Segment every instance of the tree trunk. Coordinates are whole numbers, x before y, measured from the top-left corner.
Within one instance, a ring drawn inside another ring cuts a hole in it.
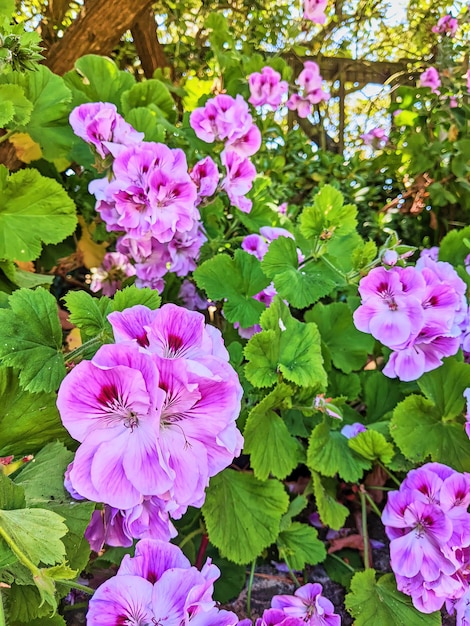
[[[60,75],[72,69],[76,60],[83,55],[92,53],[102,55],[108,55],[117,45],[123,33],[132,27],[143,13],[146,14],[151,4],[151,0],[88,0],[77,18],[65,32],[63,37],[52,45],[48,52],[45,64],[55,73]]]
[[[137,20],[132,26],[131,31],[137,53],[140,59],[142,68],[146,78],[151,78],[156,69],[169,66],[169,64],[161,44],[158,39],[156,30],[155,15],[153,10],[150,6],[145,12],[141,13]]]

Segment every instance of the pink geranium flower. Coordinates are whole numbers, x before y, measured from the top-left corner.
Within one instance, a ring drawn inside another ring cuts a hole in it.
[[[246,198],[246,194],[251,190],[256,173],[255,167],[248,158],[244,158],[232,151],[223,151],[221,154],[221,160],[226,169],[227,173],[220,187],[226,191],[231,203],[242,211],[248,213],[251,211],[252,203],[251,199]]]
[[[436,25],[431,28],[432,32],[440,34],[448,35],[452,37],[454,36],[458,28],[458,20],[451,15],[452,14],[447,14],[439,19]]]
[[[128,257],[118,252],[110,252],[105,254],[102,263],[99,267],[94,267],[90,268],[91,276],[90,290],[94,292],[102,291],[102,294],[106,296],[113,296],[121,287],[123,282],[127,277],[134,276],[136,273],[135,267],[130,262]]]
[[[123,312],[114,312],[109,317],[119,343],[102,346],[91,361],[83,361],[70,372],[59,389],[58,405],[64,425],[80,444],[68,473],[68,481],[72,492],[122,511],[135,510],[123,514],[129,532],[136,532],[144,516],[159,515],[153,504],[174,516],[181,515],[188,505],[202,506],[209,478],[228,466],[241,451],[243,439],[236,426],[243,392],[236,373],[228,362],[228,355],[218,330],[205,324],[203,315],[168,303],[156,312],[139,305]]]
[[[335,614],[333,604],[326,598],[321,595],[322,591],[322,586],[317,583],[308,583],[295,591],[294,596],[286,595],[278,595],[273,597],[271,605],[273,608],[282,610],[286,617],[301,619],[306,624],[310,626],[340,626],[341,620],[339,615]]]
[[[125,556],[116,575],[101,585],[90,600],[87,621],[88,626],[114,626],[118,624],[140,625],[153,624],[165,624],[176,626],[190,623],[195,626],[235,626],[239,620],[234,613],[218,609],[215,602],[212,598],[214,581],[220,576],[220,570],[208,560],[200,572],[191,565],[178,547],[162,541],[143,539],[137,544],[134,557]]]
[[[72,110],[69,121],[75,134],[93,146],[99,156],[104,158],[110,154],[114,156],[125,147],[140,143],[144,138],[144,133],[137,131],[118,114],[116,106],[112,103],[94,102],[80,105]]]
[[[258,72],[252,73],[248,78],[250,90],[250,97],[248,101],[254,106],[262,106],[267,105],[274,109],[279,107],[285,94],[287,94],[288,88],[287,82],[281,80],[281,75],[271,67],[265,66]]]
[[[329,0],[304,0],[304,10],[303,17],[306,19],[318,24],[324,24],[326,20],[325,10]]]
[[[437,69],[431,66],[420,75],[419,82],[419,87],[430,87],[432,92],[439,95],[439,89],[438,89],[441,85],[441,81]]]

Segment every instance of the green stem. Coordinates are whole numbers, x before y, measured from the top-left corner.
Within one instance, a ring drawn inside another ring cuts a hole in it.
[[[252,563],[250,571],[250,574],[248,582],[247,597],[247,615],[251,620],[251,599],[253,582],[256,563],[256,558],[255,558]]]
[[[286,556],[284,554],[283,556],[284,560],[288,568],[288,569],[290,576],[297,588],[300,587],[300,584],[291,567]]]
[[[377,514],[380,519],[382,515],[382,514],[380,510],[378,508],[376,504],[371,497],[367,492],[368,491],[364,491],[365,496],[372,510]]]
[[[12,130],[8,130],[4,135],[0,136],[0,144],[8,140],[8,139],[16,132]]]
[[[40,575],[40,571],[38,567],[23,553],[13,540],[4,529],[0,525],[0,537],[2,537],[21,563],[28,569],[30,570],[34,577]]]
[[[332,553],[328,555],[328,556],[336,560],[342,564],[342,565],[355,574],[356,572],[356,570],[354,568],[341,558],[335,554],[333,553]]]
[[[321,259],[322,262],[339,275],[342,279],[347,281],[348,283],[348,276],[338,268],[328,259],[324,256],[322,256]]]
[[[360,495],[361,504],[362,526],[362,532],[364,548],[364,569],[368,569],[370,567],[369,556],[369,541],[367,525],[367,519],[366,496],[365,491],[362,485],[359,493]]]
[[[2,593],[0,589],[0,626],[6,626],[6,622],[4,608],[3,604]]]
[[[180,549],[195,537],[198,535],[203,533],[205,531],[201,528],[198,528],[187,535],[182,541],[179,545]]]
[[[379,461],[377,461],[378,465],[382,468],[393,482],[399,487],[401,486],[401,481],[399,481],[396,477],[391,471],[387,469],[383,463]]]
[[[61,606],[61,611],[64,612],[76,611],[82,609],[87,609],[89,604],[87,600],[87,602],[84,602],[76,603],[72,605],[66,605],[62,607]]]
[[[87,586],[81,584],[77,582],[68,580],[62,580],[58,579],[54,581],[56,582],[69,587],[70,588],[79,590],[89,595],[93,595],[94,594],[94,590]]]
[[[74,361],[79,358],[89,350],[92,346],[104,344],[103,343],[104,338],[102,332],[99,335],[87,341],[77,348],[63,357],[66,364]]]

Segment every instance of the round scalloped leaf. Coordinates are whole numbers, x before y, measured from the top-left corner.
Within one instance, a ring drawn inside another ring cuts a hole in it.
[[[289,498],[282,484],[276,480],[260,481],[250,474],[227,469],[211,479],[202,511],[211,543],[219,549],[221,555],[238,564],[245,564],[250,562],[277,539],[281,517],[288,510]]]
[[[0,259],[27,261],[36,259],[40,255],[42,243],[51,244],[59,243],[74,231],[77,221],[74,204],[61,185],[55,180],[43,176],[35,169],[23,169],[6,177],[6,168],[0,165]]]

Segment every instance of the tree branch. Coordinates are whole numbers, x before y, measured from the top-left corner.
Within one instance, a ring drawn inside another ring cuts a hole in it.
[[[65,32],[63,37],[51,46],[45,64],[55,73],[62,74],[72,69],[76,60],[83,55],[92,53],[102,55],[108,55],[117,45],[123,33],[131,28],[141,14],[147,12],[152,0],[144,0],[144,2],[135,2],[135,0],[107,0],[103,2],[99,0],[88,0],[77,18]]]

